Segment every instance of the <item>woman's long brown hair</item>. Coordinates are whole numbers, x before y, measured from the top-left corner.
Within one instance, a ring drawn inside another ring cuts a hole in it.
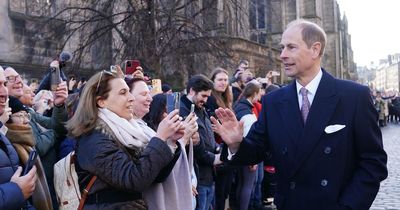
[[[232,109],[232,107],[233,95],[230,87],[228,83],[228,85],[224,92],[222,92],[222,93],[215,90],[213,87],[212,94],[215,98],[218,106],[223,108],[227,108]],[[224,69],[220,67],[218,67],[214,69],[211,74],[211,80],[214,82],[215,79],[217,74],[222,73],[226,74],[228,77],[229,79],[229,75],[228,72]]]
[[[123,76],[120,74],[114,74],[98,72],[90,78],[88,82],[85,85],[77,107],[76,111],[71,119],[67,122],[66,127],[68,131],[69,136],[77,138],[87,133],[92,130],[96,126],[96,122],[98,119],[98,109],[97,102],[99,98],[106,99],[108,98],[111,89],[109,81],[116,78],[120,78]]]

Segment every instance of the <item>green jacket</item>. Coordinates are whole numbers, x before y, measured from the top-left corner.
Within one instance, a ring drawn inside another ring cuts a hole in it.
[[[30,122],[33,132],[34,138],[36,142],[36,148],[41,158],[46,175],[48,181],[52,181],[53,177],[53,165],[58,161],[57,155],[57,151],[61,140],[65,138],[67,131],[64,125],[67,120],[67,112],[65,106],[60,107],[53,107],[52,117],[46,117],[41,114],[34,111],[33,109],[29,108],[29,112],[32,118]]]

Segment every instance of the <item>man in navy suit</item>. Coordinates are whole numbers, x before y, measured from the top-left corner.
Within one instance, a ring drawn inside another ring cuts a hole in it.
[[[234,164],[249,165],[258,163],[263,160],[266,151],[271,152],[277,173],[277,190],[274,201],[279,210],[337,210],[342,209],[365,210],[369,209],[379,189],[380,182],[387,177],[387,155],[383,149],[381,132],[377,124],[377,113],[373,105],[368,88],[349,81],[336,79],[322,69],[320,65],[326,42],[326,35],[322,28],[315,24],[304,20],[298,20],[289,24],[282,36],[281,44],[282,48],[281,57],[286,75],[295,79],[290,85],[273,92],[263,97],[262,102],[262,111],[257,122],[253,126],[246,138],[242,140],[243,124],[238,122],[231,111],[222,109],[215,110],[219,121],[213,118],[214,130],[219,133],[230,149],[224,148],[222,157],[229,160]]]

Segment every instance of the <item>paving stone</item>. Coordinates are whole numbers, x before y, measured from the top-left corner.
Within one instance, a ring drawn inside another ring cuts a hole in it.
[[[382,182],[377,196],[370,210],[400,210],[400,124],[387,124],[389,125],[383,128],[382,129],[384,148],[388,155],[388,161],[387,165],[389,174],[387,179]]]

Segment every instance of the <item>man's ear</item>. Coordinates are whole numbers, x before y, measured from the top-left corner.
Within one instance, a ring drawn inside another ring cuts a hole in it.
[[[106,105],[105,100],[98,96],[96,99],[97,106],[101,108],[104,108]]]
[[[315,42],[311,47],[311,48],[313,52],[312,58],[315,58],[313,59],[320,57],[321,47],[321,43],[319,42]]]
[[[194,96],[196,92],[192,89],[194,88],[190,88],[189,93],[187,93],[191,96]]]

